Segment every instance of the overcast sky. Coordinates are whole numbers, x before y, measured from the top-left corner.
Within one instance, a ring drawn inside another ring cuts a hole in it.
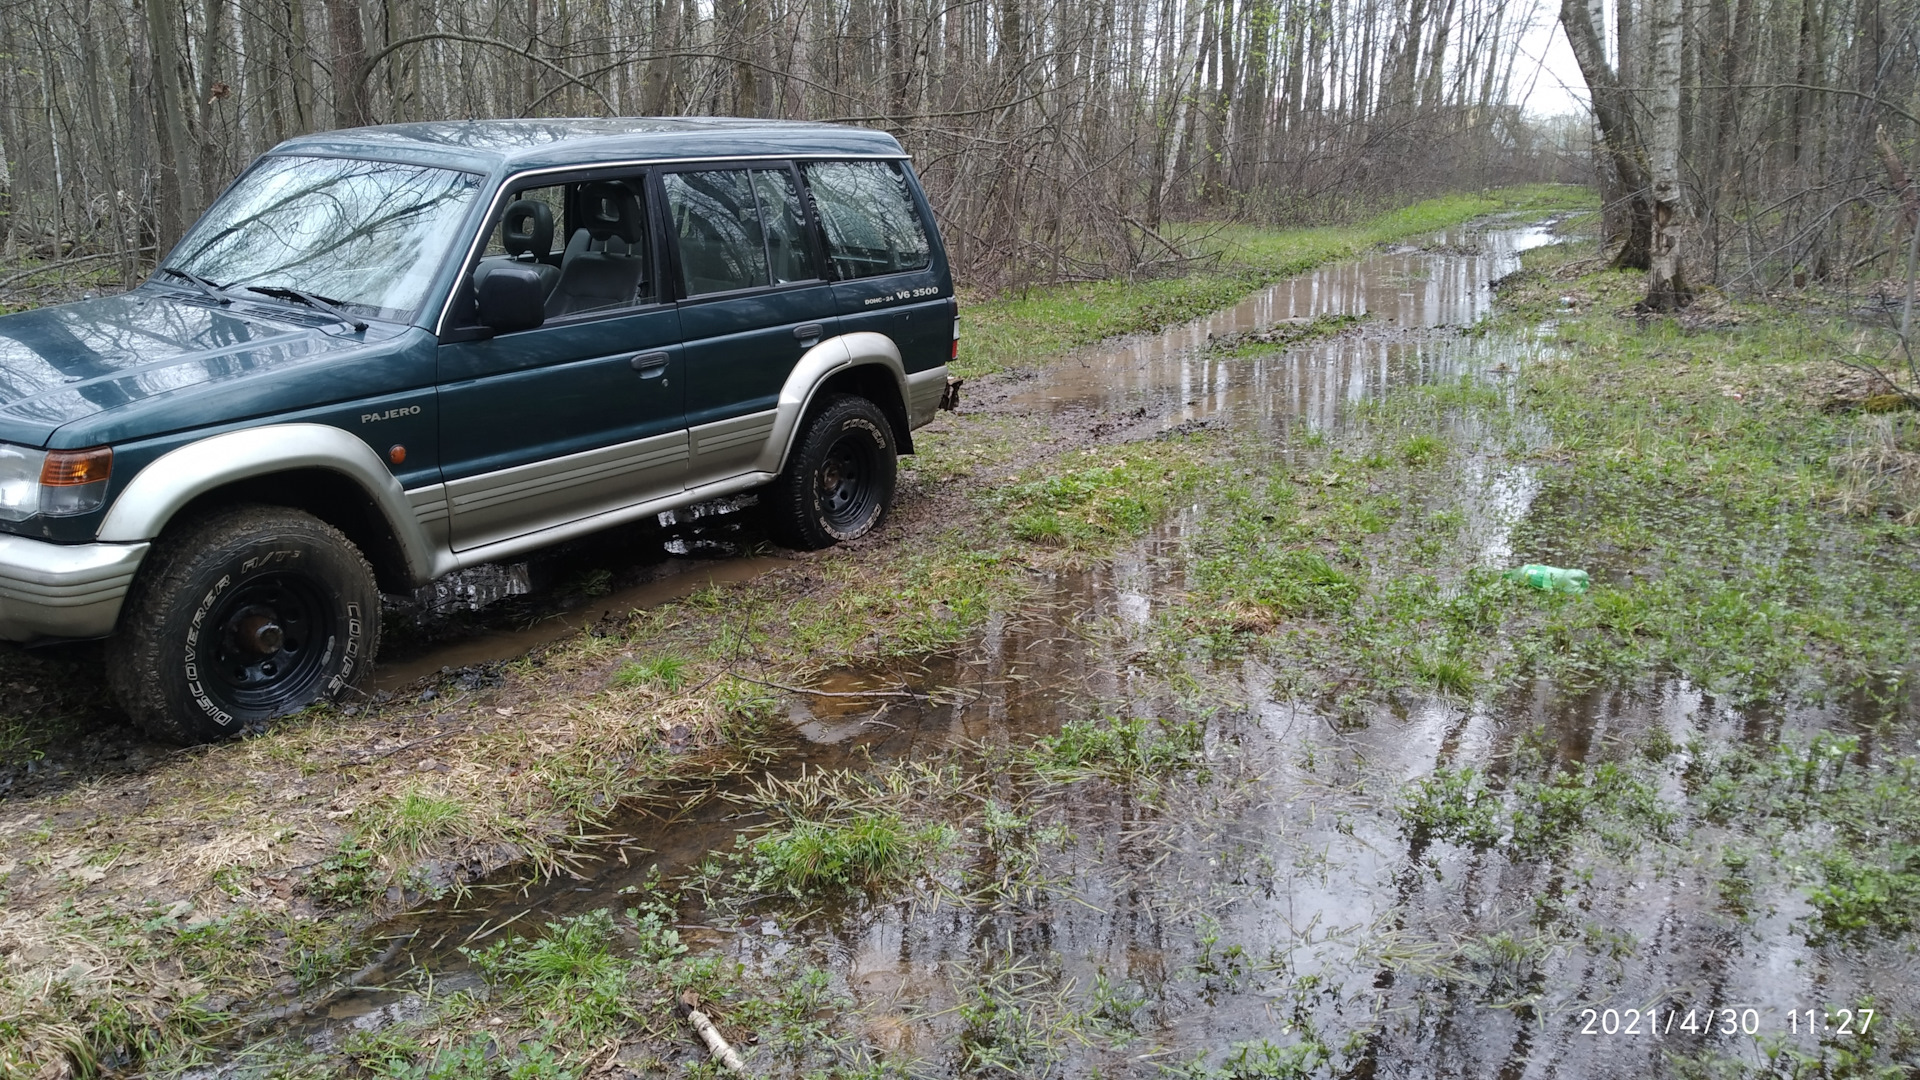
[[[1522,40],[1518,65],[1514,75],[1516,89],[1528,113],[1540,117],[1585,111],[1588,105],[1585,86],[1567,40],[1558,25],[1558,4],[1552,0],[1536,0],[1532,20]]]

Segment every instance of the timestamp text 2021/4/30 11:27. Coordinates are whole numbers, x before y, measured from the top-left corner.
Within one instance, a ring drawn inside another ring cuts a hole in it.
[[[1769,1013],[1753,1007],[1691,1008],[1655,1008],[1600,1009],[1586,1008],[1579,1010],[1580,1033],[1584,1035],[1617,1035],[1659,1037],[1674,1035],[1756,1035],[1767,1029],[1793,1035],[1805,1034],[1842,1037],[1866,1035],[1874,1020],[1874,1009],[1791,1009],[1768,1025]]]

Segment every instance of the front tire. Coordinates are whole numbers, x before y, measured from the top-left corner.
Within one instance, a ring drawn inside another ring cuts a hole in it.
[[[117,634],[107,644],[108,683],[130,719],[156,737],[185,745],[230,738],[259,723],[347,693],[371,668],[379,638],[379,595],[372,570],[356,547],[339,531],[306,513],[279,507],[243,506],[218,511],[158,540],[129,594]]]
[[[777,544],[799,550],[816,550],[866,535],[881,526],[889,511],[895,488],[897,457],[891,426],[879,408],[865,398],[841,395],[828,398],[810,419],[784,471],[765,496],[768,530]]]

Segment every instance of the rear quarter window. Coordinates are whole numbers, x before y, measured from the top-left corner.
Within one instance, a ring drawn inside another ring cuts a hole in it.
[[[805,165],[806,178],[827,240],[829,258],[838,279],[847,280],[922,269],[930,264],[930,243],[908,191],[904,174],[892,162],[855,162],[816,162]]]

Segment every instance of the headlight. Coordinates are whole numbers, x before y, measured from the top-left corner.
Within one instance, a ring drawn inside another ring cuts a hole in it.
[[[39,451],[0,443],[0,520],[19,521],[38,515],[71,516],[86,513],[102,505],[111,469],[112,450],[104,447],[76,450]]]
[[[33,516],[40,511],[40,477],[46,456],[44,452],[0,444],[0,520],[19,521]]]

